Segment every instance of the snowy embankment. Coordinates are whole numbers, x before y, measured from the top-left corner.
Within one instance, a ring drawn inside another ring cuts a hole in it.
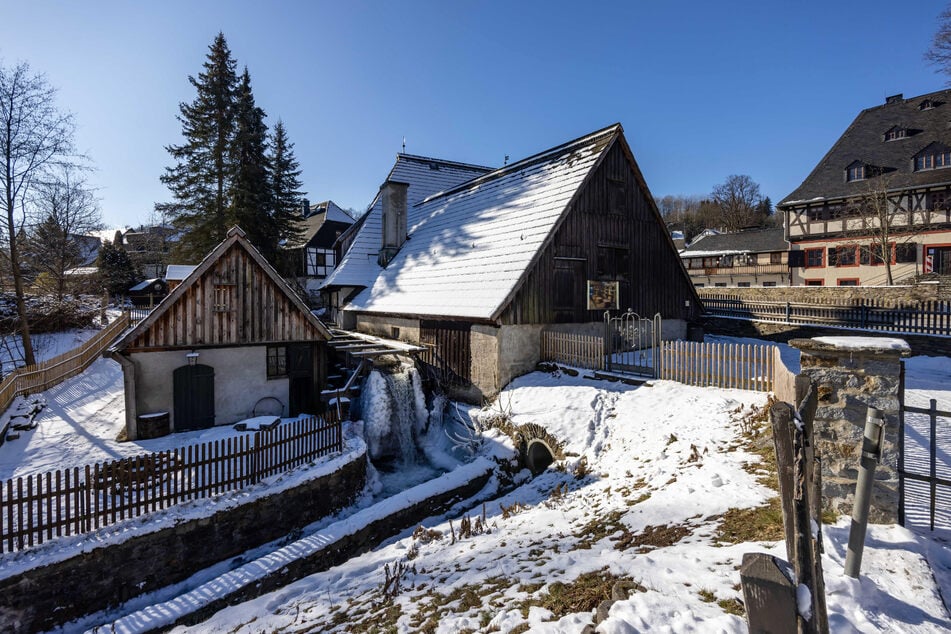
[[[753,529],[770,512],[766,506],[775,493],[763,484],[762,460],[741,437],[753,410],[765,404],[766,396],[754,392],[694,388],[663,380],[637,388],[567,376],[532,373],[508,386],[498,404],[517,423],[534,422],[565,442],[566,462],[470,514],[475,518],[484,512],[486,521],[462,535],[459,524],[437,520],[331,570],[311,576],[261,598],[226,609],[194,629],[203,632],[258,632],[353,631],[371,628],[408,632],[502,631],[579,632],[592,621],[592,607],[610,596],[610,588],[620,580],[632,592],[613,606],[598,631],[744,632],[738,569],[744,552],[762,551],[785,557],[778,536],[763,529],[761,539]],[[941,632],[951,625],[923,555],[925,539],[898,526],[871,527],[860,582],[842,575],[849,523],[842,519],[825,530],[827,551],[823,559],[831,621],[836,631],[887,632]]]

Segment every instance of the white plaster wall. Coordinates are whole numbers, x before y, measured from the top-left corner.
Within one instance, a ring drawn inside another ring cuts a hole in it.
[[[267,380],[266,375],[266,345],[234,348],[199,349],[198,364],[213,366],[215,373],[215,425],[228,425],[248,417],[258,399],[269,396],[275,397],[283,403],[285,416],[287,412],[289,382],[287,378]],[[179,351],[135,353],[129,356],[135,365],[137,415],[159,411],[169,411],[173,430],[175,426],[173,396],[173,370],[186,364],[186,350]]]

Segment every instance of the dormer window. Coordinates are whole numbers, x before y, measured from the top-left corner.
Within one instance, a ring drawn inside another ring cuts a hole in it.
[[[863,180],[866,178],[866,164],[856,161],[848,166],[846,170],[846,178],[847,182]]]
[[[930,99],[925,99],[918,105],[918,109],[922,111],[931,109],[935,108],[938,104],[934,100]]]
[[[898,126],[894,126],[884,134],[884,141],[893,141],[906,138],[908,135],[906,129]]]
[[[914,171],[920,171],[946,168],[951,167],[951,149],[937,143],[933,143],[927,147],[914,157]]]

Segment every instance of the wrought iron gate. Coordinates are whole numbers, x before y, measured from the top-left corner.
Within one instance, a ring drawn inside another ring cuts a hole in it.
[[[659,367],[661,344],[661,317],[659,313],[652,318],[644,318],[629,310],[623,314],[612,317],[609,311],[605,312],[605,332],[606,352],[605,369],[615,371],[628,372],[656,377]]]

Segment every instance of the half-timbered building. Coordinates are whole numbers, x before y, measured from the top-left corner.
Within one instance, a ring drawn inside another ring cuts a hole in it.
[[[340,324],[364,332],[433,346],[438,368],[469,388],[466,396],[473,400],[494,394],[514,377],[532,370],[539,360],[540,334],[545,328],[591,334],[603,333],[605,311],[632,310],[646,317],[661,313],[669,336],[684,336],[687,322],[699,316],[699,301],[618,123],[614,125],[493,171],[481,169],[460,183],[411,202],[415,182],[389,178],[378,195],[380,214],[371,231],[369,220],[327,285],[332,290],[346,280],[350,293],[341,306]]]
[[[287,257],[286,270],[281,272],[298,285],[310,303],[315,306],[320,305],[320,286],[337,264],[334,248],[335,242],[355,221],[342,209],[332,201],[327,201],[311,206],[306,200],[301,215],[297,222],[300,232],[284,246]]]
[[[168,413],[172,430],[183,431],[233,423],[249,416],[263,399],[279,403],[285,416],[316,412],[326,377],[326,343],[331,334],[258,251],[245,238],[244,232],[237,227],[142,321],[122,336],[108,353],[121,364],[124,375],[127,436],[135,440],[140,419]]]
[[[795,285],[880,285],[887,282],[889,270],[895,284],[928,273],[951,275],[951,93],[951,89],[906,99],[901,95],[889,96],[884,104],[861,112],[798,188],[776,206],[784,214],[786,235],[791,245],[790,261]]]

